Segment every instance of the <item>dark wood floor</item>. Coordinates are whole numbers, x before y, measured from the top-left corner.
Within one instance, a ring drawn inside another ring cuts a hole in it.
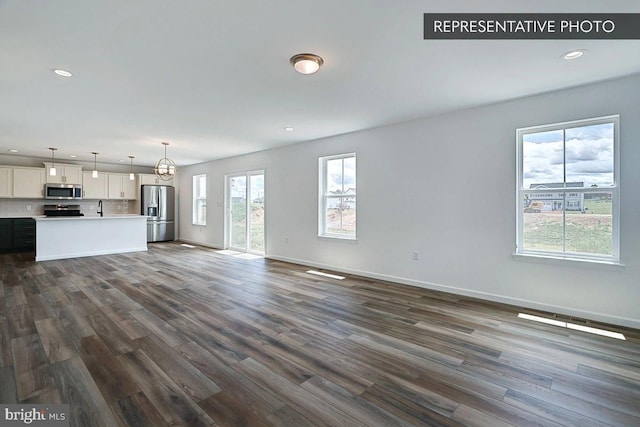
[[[626,342],[517,319],[517,308],[405,286],[359,278],[326,279],[306,274],[305,267],[267,260],[242,260],[199,248],[192,249],[171,243],[150,245],[150,252],[35,263],[26,255],[0,255],[0,403],[70,403],[73,426],[203,426],[324,425],[359,426],[431,425],[524,426],[531,425],[640,426],[640,336],[637,330],[616,328],[628,337]]]

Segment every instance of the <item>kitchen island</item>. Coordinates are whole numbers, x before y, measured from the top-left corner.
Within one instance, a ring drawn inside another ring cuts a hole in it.
[[[94,216],[66,217],[34,217],[36,224],[36,238],[35,261],[41,261],[141,251],[147,251],[147,217],[139,215],[113,215],[104,217]]]

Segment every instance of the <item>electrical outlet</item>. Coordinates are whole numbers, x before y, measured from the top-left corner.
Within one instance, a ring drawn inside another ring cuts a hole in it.
[[[27,211],[31,211],[32,210],[32,206],[30,205],[26,205],[26,209]]]
[[[419,258],[420,252],[418,251],[413,251],[413,255],[412,259],[415,260],[419,260]]]
[[[284,237],[284,243],[287,244],[288,244],[288,237]]]

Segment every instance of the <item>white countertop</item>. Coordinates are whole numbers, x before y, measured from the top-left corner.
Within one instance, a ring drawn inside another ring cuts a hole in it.
[[[31,217],[37,221],[74,221],[97,220],[102,220],[125,219],[145,219],[148,217],[143,215],[131,214],[114,214],[116,215],[94,216],[69,216],[51,217],[43,216]]]

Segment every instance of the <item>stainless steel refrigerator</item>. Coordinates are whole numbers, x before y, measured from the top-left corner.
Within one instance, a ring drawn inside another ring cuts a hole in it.
[[[141,198],[141,214],[148,216],[147,229],[147,242],[167,241],[174,240],[174,230],[175,198],[174,187],[170,186],[154,185],[141,185],[142,200]]]

